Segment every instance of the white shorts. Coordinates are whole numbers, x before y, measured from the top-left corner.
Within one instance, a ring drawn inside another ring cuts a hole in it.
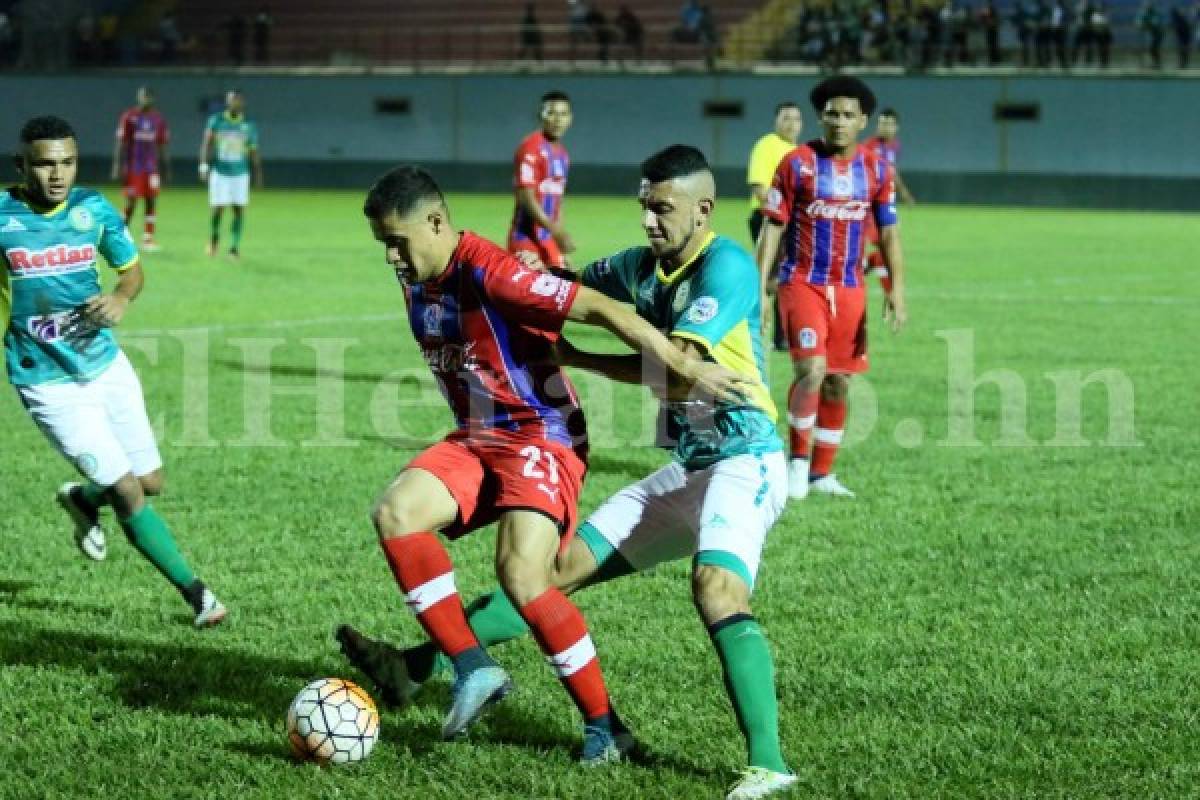
[[[16,387],[23,403],[38,426],[58,451],[74,465],[82,475],[105,489],[130,472],[139,477],[153,472],[162,466],[161,458],[146,411],[140,382],[124,352],[119,352],[112,364],[92,380],[85,383],[68,382]]]
[[[228,205],[243,206],[248,205],[250,178],[249,174],[234,176],[221,175],[214,170],[209,173],[209,204],[213,207],[230,206]]]
[[[580,535],[600,561],[603,557],[586,526],[590,526],[608,546],[620,554],[638,572],[664,562],[695,555],[699,562],[727,567],[753,586],[767,534],[784,509],[787,497],[787,465],[782,451],[760,455],[745,455],[728,458],[706,469],[689,472],[677,463],[667,465],[644,479],[618,491],[589,517]]]

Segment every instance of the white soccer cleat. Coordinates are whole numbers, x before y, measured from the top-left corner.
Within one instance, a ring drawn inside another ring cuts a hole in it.
[[[788,494],[791,499],[804,499],[809,491],[809,460],[796,458],[790,461],[788,467]]]
[[[227,615],[227,609],[208,588],[204,588],[198,600],[193,607],[196,613],[193,625],[197,628],[213,627],[221,623]]]
[[[831,473],[811,482],[809,486],[809,491],[817,493],[825,494],[830,496],[852,498],[856,496],[854,492],[840,483],[835,474]]]
[[[98,523],[98,516],[94,510],[90,510],[79,500],[78,495],[81,485],[72,481],[61,485],[56,495],[56,500],[71,518],[75,526],[74,537],[77,545],[83,554],[94,561],[104,561],[107,552],[105,533]]]
[[[741,776],[726,795],[726,800],[751,800],[785,792],[794,786],[798,780],[797,776],[787,773],[780,773],[761,767],[751,767],[741,770]]]

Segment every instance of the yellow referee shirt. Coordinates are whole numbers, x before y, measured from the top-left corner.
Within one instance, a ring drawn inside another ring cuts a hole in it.
[[[767,187],[771,185],[774,173],[779,163],[787,153],[797,146],[773,131],[760,138],[754,146],[750,155],[747,173],[747,184],[757,184]],[[760,205],[759,201],[751,194],[751,209],[757,209]]]

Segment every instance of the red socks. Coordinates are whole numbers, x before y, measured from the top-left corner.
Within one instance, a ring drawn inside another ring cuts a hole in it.
[[[406,603],[434,643],[451,658],[479,644],[468,623],[454,580],[452,564],[448,554],[434,533],[423,532],[400,537],[383,539],[381,543],[389,565],[398,583],[406,595]]]
[[[520,614],[528,624],[539,645],[587,722],[606,715],[612,710],[595,648],[582,615],[559,589],[551,588],[520,609]]]
[[[788,396],[788,412],[790,451],[791,458],[809,459],[810,453],[812,431],[817,417],[819,396],[818,392],[804,392],[797,381],[792,383]]]
[[[821,398],[817,407],[816,424],[814,431],[814,443],[812,460],[810,468],[810,475],[818,477],[830,474],[837,452],[842,440],[847,412],[845,399],[835,401]]]

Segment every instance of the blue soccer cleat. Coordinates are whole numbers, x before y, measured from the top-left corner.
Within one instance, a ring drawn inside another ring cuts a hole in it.
[[[580,763],[586,766],[600,766],[621,761],[636,745],[632,734],[615,713],[611,713],[607,719],[584,724],[584,740]]]
[[[507,672],[499,666],[489,666],[478,668],[457,679],[452,688],[453,700],[443,726],[442,735],[444,739],[452,739],[462,734],[490,708],[511,692],[514,686]]]

